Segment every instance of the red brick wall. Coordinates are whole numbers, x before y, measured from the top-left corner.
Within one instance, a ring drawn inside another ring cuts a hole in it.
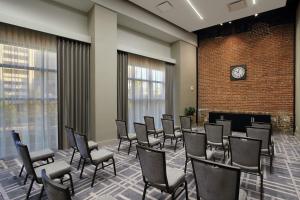
[[[246,112],[252,112],[271,113],[273,122],[277,128],[291,131],[293,126],[294,92],[294,29],[293,24],[280,25],[271,27],[265,24],[256,24],[252,31],[218,38],[212,38],[201,40],[200,37],[198,60],[199,58],[199,78],[198,82],[199,86],[199,107],[202,109],[223,111]],[[230,81],[230,65],[247,64],[247,79],[238,81]]]

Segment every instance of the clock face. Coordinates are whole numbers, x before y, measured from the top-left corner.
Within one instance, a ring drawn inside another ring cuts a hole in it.
[[[234,66],[232,67],[231,68],[231,79],[234,80],[238,80],[245,79],[246,73],[246,67],[244,66]]]

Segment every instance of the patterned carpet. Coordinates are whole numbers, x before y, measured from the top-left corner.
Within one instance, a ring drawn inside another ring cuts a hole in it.
[[[141,199],[144,185],[138,160],[135,157],[135,148],[128,157],[127,152],[127,145],[123,144],[122,150],[118,153],[114,145],[102,147],[115,152],[115,156],[117,171],[117,176],[113,176],[113,170],[111,166],[98,171],[94,187],[90,187],[94,167],[90,166],[86,167],[83,175],[83,179],[79,179],[79,171],[75,170],[80,155],[76,155],[72,166],[73,170],[72,172],[75,189],[75,195],[73,199],[90,200],[94,199],[103,200],[117,199],[118,200],[136,200]],[[285,135],[278,134],[274,135],[275,147],[274,174],[269,174],[268,158],[263,158],[264,179],[264,199],[269,200],[281,199],[292,200],[300,199],[300,141],[297,137]],[[30,180],[24,187],[22,183],[25,177],[21,178],[17,177],[21,164],[16,158],[12,160],[0,160],[0,199],[24,199]],[[177,144],[180,148],[174,153],[173,149],[168,140],[164,149],[167,153],[167,164],[171,167],[182,169],[184,168],[185,154],[181,142]],[[255,199],[259,199],[259,177],[247,174],[242,174],[242,180],[241,185],[247,192],[249,200]],[[195,184],[191,171],[191,165],[190,162],[186,177],[188,181],[189,199],[196,199]],[[158,199],[171,199],[169,194],[162,193],[158,190],[150,187],[147,191],[147,199],[155,200]],[[71,155],[71,151],[60,151],[56,153],[55,160],[64,160],[69,161]],[[38,199],[41,186],[36,183],[31,194],[31,199]],[[185,199],[185,195],[183,192],[178,199]],[[44,195],[43,199],[47,199]]]

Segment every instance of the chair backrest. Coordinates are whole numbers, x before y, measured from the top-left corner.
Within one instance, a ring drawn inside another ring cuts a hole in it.
[[[243,167],[249,169],[256,169],[260,170],[260,160],[261,144],[261,140],[259,140],[251,138],[243,137],[229,136],[230,149],[231,161],[231,165],[235,165],[241,167]]]
[[[202,133],[194,133],[190,131],[187,131],[183,130],[185,145],[186,154],[188,154],[192,156],[201,157],[207,158],[206,151],[206,134]]]
[[[128,136],[127,127],[126,121],[120,120],[115,120],[116,122],[117,129],[117,133],[119,137],[126,137]]]
[[[21,142],[20,136],[19,133],[18,133],[13,130],[11,131],[13,140],[16,147],[17,149],[17,143]]]
[[[20,142],[18,142],[17,144],[16,142],[17,150],[19,153],[19,155],[21,159],[26,170],[26,173],[29,175],[33,176],[33,178],[37,180],[37,177],[34,169],[33,166],[29,152],[27,145],[25,145]]]
[[[67,186],[63,185],[51,180],[46,174],[46,172],[44,168],[41,172],[42,180],[47,197],[50,200],[71,200],[71,197],[69,189]]]
[[[240,175],[241,173],[239,168],[225,165],[213,162],[207,160],[197,159],[191,158],[193,168],[194,176],[196,184],[197,199],[214,200],[218,199],[227,200],[239,200]]]
[[[82,158],[87,159],[87,158],[91,158],[90,155],[90,151],[88,147],[87,140],[87,139],[86,135],[84,135],[78,132],[75,132],[75,137],[78,149]]]
[[[147,143],[149,142],[148,139],[147,129],[145,124],[139,123],[134,123],[134,128],[135,130],[138,143]]]
[[[181,130],[192,130],[192,120],[191,116],[180,116]]]
[[[272,124],[271,123],[257,122],[252,122],[251,125],[252,127],[261,128],[272,129]]]
[[[166,169],[165,152],[148,148],[138,145],[136,146],[143,176],[145,181],[146,179],[150,184],[154,186],[157,185],[162,185],[168,187]]]
[[[207,141],[212,144],[218,145],[223,144],[223,125],[211,124],[206,124],[204,125],[205,129],[205,132],[207,136]]]
[[[232,135],[231,124],[231,120],[216,120],[216,124],[221,125],[223,125],[223,136],[230,136]]]
[[[152,130],[150,131],[155,131],[156,130],[155,127],[154,117],[148,116],[144,116],[145,126],[146,124],[147,131]]]
[[[173,120],[173,115],[167,114],[162,114],[162,118],[165,119]]]
[[[73,128],[66,126],[65,127],[67,136],[67,140],[70,147],[75,148],[77,148],[77,146],[76,142]]]
[[[164,134],[169,135],[173,135],[174,133],[174,121],[169,119],[161,119],[163,130]]]
[[[271,140],[271,133],[270,129],[262,128],[250,127],[246,127],[246,133],[247,137],[261,140],[262,141],[262,145],[261,148],[264,149],[269,149],[269,147]]]

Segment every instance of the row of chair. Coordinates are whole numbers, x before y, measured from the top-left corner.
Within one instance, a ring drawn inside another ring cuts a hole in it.
[[[24,167],[26,171],[26,175],[24,183],[25,185],[28,177],[32,179],[26,197],[28,200],[34,181],[35,181],[39,184],[43,184],[42,177],[42,172],[44,169],[44,177],[47,182],[47,178],[46,174],[48,174],[51,179],[60,179],[60,182],[63,183],[69,180],[72,192],[74,195],[74,190],[71,172],[71,166],[64,161],[54,161],[54,154],[51,150],[46,150],[39,152],[29,152],[28,147],[24,144],[22,144],[19,133],[12,131],[13,139],[17,149],[17,151],[23,163],[23,165],[20,173],[20,177],[22,173]],[[114,175],[116,175],[116,170],[114,157],[112,152],[104,149],[98,149],[98,144],[92,141],[88,141],[86,135],[81,134],[77,132],[75,133],[72,128],[66,126],[66,131],[69,145],[73,148],[73,152],[70,163],[71,165],[72,163],[75,152],[80,152],[80,159],[77,168],[78,171],[80,167],[81,161],[83,161],[80,176],[81,179],[84,168],[89,161],[95,168],[92,180],[91,187],[93,187],[96,175],[96,173],[99,169],[103,169],[109,165],[113,165],[114,171]],[[59,198],[56,193],[46,192],[48,197],[49,199],[55,199]],[[49,185],[52,185],[54,188],[60,186],[53,182],[52,184],[48,181]],[[45,185],[43,185],[40,195],[40,199],[42,197]],[[48,161],[39,165],[35,165],[39,161]],[[64,178],[65,174],[69,176],[69,179],[65,180]],[[105,165],[103,164],[111,160],[111,163]],[[52,198],[48,196],[52,194]],[[35,156],[39,154],[39,157]],[[98,166],[101,164],[101,167]]]

